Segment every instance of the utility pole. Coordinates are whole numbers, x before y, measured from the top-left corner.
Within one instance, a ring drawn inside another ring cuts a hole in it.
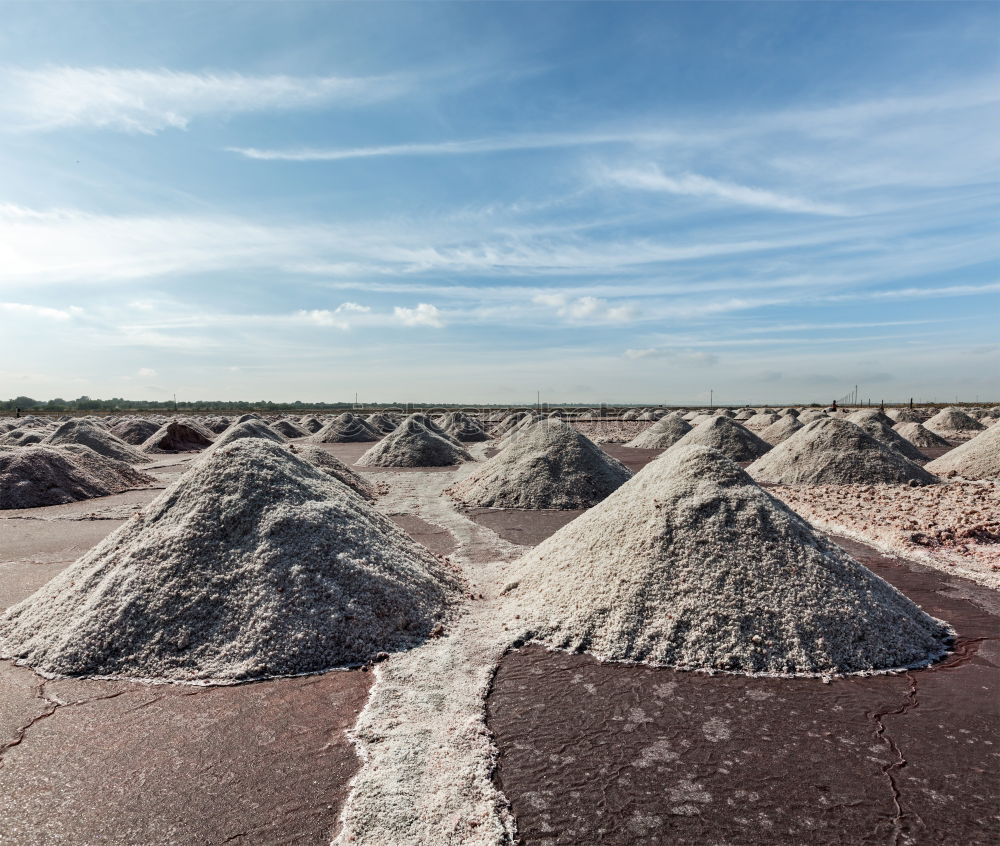
[[[176,414],[177,410],[177,406],[176,393],[173,394],[174,407],[174,411]]]
[[[710,410],[714,410],[714,389],[710,389]]]
[[[540,401],[540,390],[536,392],[536,411],[537,409],[540,413],[541,406]]]

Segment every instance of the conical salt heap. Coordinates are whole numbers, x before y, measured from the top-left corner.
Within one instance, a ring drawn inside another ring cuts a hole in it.
[[[88,447],[99,454],[116,460],[134,464],[149,462],[148,457],[104,428],[86,420],[72,419],[63,423],[53,432],[42,440],[44,444],[54,446],[63,446],[71,444],[78,444]]]
[[[957,475],[970,480],[1000,479],[1000,425],[995,425],[926,465],[926,469],[942,475]]]
[[[927,429],[944,436],[965,432],[982,431],[985,427],[961,409],[948,407],[942,410],[930,418],[923,424]]]
[[[890,426],[886,425],[880,418],[870,417],[855,423],[877,441],[899,453],[910,460],[922,464],[928,459],[916,446],[903,437]]]
[[[290,439],[296,439],[309,436],[311,433],[291,420],[283,419],[270,424],[272,429],[284,437]]]
[[[927,416],[913,409],[906,408],[891,410],[886,414],[890,417],[897,423],[904,423],[909,422],[922,423]]]
[[[150,505],[36,593],[0,616],[0,653],[52,675],[97,675],[223,682],[318,671],[366,662],[379,652],[410,648],[427,637],[459,596],[460,582],[440,561],[346,487],[279,445],[257,439],[244,439],[209,454]]]
[[[551,536],[513,565],[514,582],[505,590],[537,639],[563,649],[585,650],[603,659],[750,674],[783,675],[825,675],[872,672],[927,665],[945,655],[955,633],[819,534],[809,524],[754,483],[742,469],[716,451],[697,445],[668,451],[610,497]]]
[[[393,431],[396,427],[396,422],[387,414],[378,412],[370,415],[365,419],[366,424],[375,431],[382,434],[387,434]]]
[[[323,424],[316,418],[311,416],[305,416],[300,419],[299,423],[307,432],[314,434],[323,428]]]
[[[369,427],[363,419],[351,413],[343,413],[314,434],[310,436],[309,441],[316,443],[341,443],[374,442],[380,439],[382,435]]]
[[[352,470],[344,463],[318,445],[306,444],[291,444],[287,447],[292,453],[307,461],[322,471],[342,482],[368,501],[374,501],[376,497],[375,489],[360,475]]]
[[[160,428],[159,424],[147,419],[131,419],[119,423],[111,427],[110,432],[130,445],[137,446],[142,444]]]
[[[286,443],[284,438],[264,423],[258,419],[250,419],[240,423],[236,423],[230,426],[223,434],[219,436],[206,452],[214,451],[234,442],[243,439],[252,438],[265,440],[280,444]]]
[[[929,447],[934,448],[951,447],[950,442],[916,422],[900,422],[892,427],[896,433],[917,447]]]
[[[156,483],[155,478],[134,468],[127,463],[108,458],[80,445],[61,447],[36,445],[10,450],[0,450],[0,509],[30,508],[61,504],[120,493],[130,489],[147,486]]]
[[[678,440],[675,446],[701,445],[718,450],[734,461],[751,461],[761,456],[771,449],[771,445],[738,423],[728,418],[716,416],[710,418],[694,427],[691,431]],[[775,423],[782,418],[776,418]]]
[[[212,445],[213,441],[213,434],[206,428],[192,421],[182,420],[172,420],[161,427],[142,444],[141,450],[148,454],[173,453],[202,450]]]
[[[769,444],[774,445],[781,443],[804,426],[799,420],[797,415],[788,414],[782,416],[777,422],[773,423],[761,430],[759,434],[760,438]]]
[[[759,482],[782,484],[901,484],[905,483],[930,484],[939,481],[931,473],[873,438],[859,426],[839,418],[827,418],[811,422],[748,467],[747,472]]]
[[[672,446],[685,435],[693,429],[681,416],[668,415],[662,418],[630,441],[624,445],[631,448],[652,449],[666,449]]]
[[[415,421],[409,421],[402,424],[361,456],[355,463],[360,466],[403,467],[433,467],[454,465],[472,459],[471,455],[463,448],[445,437],[431,431]]]
[[[442,417],[438,422],[441,429],[454,440],[461,442],[481,442],[489,439],[479,420],[459,412],[450,412]]]
[[[861,409],[846,416],[846,420],[860,425],[869,421],[875,420],[884,425],[891,427],[896,421],[891,418],[879,409],[870,408],[868,409]]]
[[[510,439],[506,447],[473,473],[446,491],[455,500],[468,506],[521,509],[572,509],[587,508],[604,499],[632,476],[631,471],[569,425],[560,421],[546,420],[532,425],[522,433]]]

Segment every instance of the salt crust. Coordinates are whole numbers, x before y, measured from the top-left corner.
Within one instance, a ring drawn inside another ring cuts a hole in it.
[[[70,444],[81,444],[106,457],[134,464],[148,462],[149,458],[104,428],[86,420],[72,419],[63,423],[41,442],[47,445],[62,446]]]
[[[675,446],[607,499],[550,537],[518,562],[509,593],[529,619],[537,620],[536,638],[563,649],[584,650],[606,660],[651,663],[685,669],[709,669],[755,675],[816,675],[880,672],[927,665],[945,654],[955,633],[813,530],[805,521],[754,483],[738,466],[713,449]]]
[[[279,445],[249,437],[207,454],[151,504],[30,597],[0,616],[0,653],[45,673],[221,683],[311,672],[368,662],[378,653],[408,649],[422,642],[446,617],[460,595],[461,580],[452,570],[344,485]]]
[[[748,467],[747,472],[759,482],[782,484],[810,483],[815,484],[888,483],[904,483],[912,481],[919,484],[929,484],[938,481],[931,473],[873,438],[858,425],[839,418],[826,418],[811,422]]]
[[[542,508],[565,509],[586,508],[600,501],[632,477],[630,470],[568,424],[555,420],[545,420],[530,425],[523,433],[509,436],[508,445],[465,479],[449,488],[448,492],[455,500],[469,506],[503,508],[538,509]]]
[[[973,480],[994,479],[1000,478],[1000,426],[992,426],[939,458],[926,464],[926,469],[941,475],[954,475]]]
[[[737,422],[723,416],[713,416],[699,424],[677,441],[673,448],[694,445],[709,447],[721,452],[733,461],[751,461],[763,455],[772,448],[769,444]],[[776,423],[783,419],[774,415]]]
[[[134,468],[127,463],[108,458],[80,444],[69,444],[63,448],[39,445],[0,451],[0,509],[28,508],[62,504],[98,497],[121,493],[127,490],[155,484],[155,478]]]
[[[416,421],[406,421],[361,456],[355,463],[359,466],[405,467],[429,467],[454,465],[473,458],[468,451],[450,440],[429,430]]]

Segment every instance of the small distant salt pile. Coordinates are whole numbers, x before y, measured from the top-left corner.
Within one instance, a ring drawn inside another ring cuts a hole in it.
[[[790,416],[794,417],[798,417],[800,415],[800,411],[798,409],[791,407],[786,407],[777,412],[779,416],[784,417]]]
[[[182,420],[174,420],[167,423],[158,429],[143,443],[141,448],[144,453],[151,454],[171,454],[181,452],[202,450],[212,445],[213,441],[212,433],[204,427],[192,421]]]
[[[942,410],[926,421],[923,425],[928,429],[940,435],[945,436],[983,430],[985,427],[962,410],[948,407]]]
[[[286,444],[285,438],[258,419],[252,419],[243,422],[234,424],[215,440],[211,447],[206,449],[206,453],[217,450],[236,441],[249,438],[261,439],[280,444]]]
[[[801,413],[797,418],[798,422],[804,425],[817,419],[822,419],[828,416],[826,412],[818,410],[809,410]]]
[[[861,409],[850,414],[845,418],[849,421],[861,425],[872,421],[876,421],[881,424],[890,427],[896,422],[879,409]]]
[[[926,428],[918,422],[901,422],[892,427],[895,432],[917,447],[926,447],[938,448],[952,446],[949,442],[940,436]]]
[[[263,419],[258,413],[246,413],[237,418],[231,425],[236,425],[252,421],[262,421]]]
[[[1000,479],[1000,426],[994,425],[965,443],[926,465],[927,469],[937,474],[950,476],[955,475],[971,480]]]
[[[148,457],[104,428],[83,420],[69,420],[59,426],[56,430],[43,440],[46,445],[59,446],[74,444],[80,444],[88,447],[96,452],[109,458],[130,463],[142,463],[150,461]]]
[[[914,409],[905,408],[899,409],[890,409],[885,413],[896,423],[912,422],[921,423],[926,419],[926,415]]]
[[[745,421],[745,426],[761,429],[771,425],[780,419],[777,414],[765,412],[758,412]]]
[[[527,412],[522,412],[513,412],[503,417],[496,426],[493,432],[496,437],[502,435],[522,422],[523,419],[530,416]]]
[[[213,435],[222,433],[230,426],[231,422],[227,417],[212,417],[204,420],[204,425]]]
[[[624,445],[631,448],[650,449],[666,449],[672,446],[693,428],[681,417],[668,415],[660,420]]]
[[[923,463],[928,459],[916,446],[904,438],[891,427],[882,422],[881,418],[869,417],[855,423],[877,441],[899,453],[914,462]]]
[[[396,428],[396,421],[386,413],[373,413],[367,417],[365,421],[369,427],[377,432],[384,434],[388,434]]]
[[[35,445],[13,450],[0,450],[0,509],[30,508],[61,504],[120,493],[130,489],[147,486],[156,482],[153,477],[135,469],[127,463],[108,458],[80,445],[61,447]]]
[[[766,453],[772,446],[736,422],[725,417],[712,417],[693,428],[691,432],[684,435],[672,448],[697,444],[716,449],[734,461],[751,461]]]
[[[360,466],[403,467],[434,467],[455,465],[467,460],[472,460],[472,456],[464,449],[452,441],[428,429],[416,421],[410,421],[402,424],[361,456],[355,463]]]
[[[351,470],[346,464],[318,445],[307,444],[290,444],[288,448],[292,453],[305,460],[327,474],[342,482],[368,501],[374,501],[376,497],[375,489],[360,475]]]
[[[901,484],[905,483],[930,484],[939,481],[931,473],[875,439],[856,424],[837,418],[826,418],[808,424],[748,467],[747,472],[757,481],[778,484]]]
[[[442,417],[438,422],[441,429],[453,439],[462,442],[481,442],[487,440],[488,436],[478,419],[460,412],[450,412]]]
[[[47,437],[46,433],[40,431],[32,430],[14,429],[7,433],[0,439],[0,443],[10,446],[27,446],[40,443]]]
[[[271,428],[286,438],[291,439],[296,439],[306,437],[311,433],[291,420],[283,419],[271,424]]]
[[[277,444],[246,438],[210,454],[141,512],[28,599],[0,616],[0,652],[48,674],[97,675],[224,682],[317,671],[365,662],[380,652],[412,648],[430,635],[459,596],[459,581],[441,562],[345,486]]]
[[[543,421],[540,417],[533,413],[529,413],[519,420],[502,435],[501,442],[502,447],[519,437],[536,423]],[[555,423],[561,421],[551,421]]]
[[[362,418],[348,412],[340,415],[310,436],[309,440],[316,443],[341,443],[374,442],[381,438],[382,434],[371,429]]]
[[[316,417],[310,416],[305,416],[300,419],[299,424],[310,433],[314,434],[323,428],[323,423],[319,421]]]
[[[111,427],[110,432],[132,446],[138,446],[142,444],[161,427],[158,424],[148,419],[135,418],[123,421]]]
[[[519,436],[511,439],[506,448],[465,479],[448,489],[447,493],[457,501],[469,506],[521,509],[573,509],[590,507],[603,499],[632,477],[631,471],[569,425],[563,422],[546,420],[533,424]]]
[[[882,671],[929,664],[946,654],[955,633],[812,529],[810,525],[755,484],[739,467],[714,450],[694,445],[668,451],[610,497],[550,537],[514,565],[514,580],[507,590],[526,620],[538,626],[533,636],[558,648],[584,650],[606,660],[653,663],[689,670],[706,669],[749,674],[818,675]]]
[[[762,440],[772,445],[779,444],[785,440],[803,427],[803,423],[799,422],[799,418],[794,415],[785,415],[775,422],[761,430],[759,435]]]

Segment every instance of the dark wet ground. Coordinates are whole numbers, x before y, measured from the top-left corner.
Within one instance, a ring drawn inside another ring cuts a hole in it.
[[[488,703],[488,722],[501,752],[496,777],[514,809],[521,843],[536,846],[759,844],[997,844],[1000,816],[996,799],[1000,781],[1000,602],[995,594],[972,583],[882,555],[862,545],[838,538],[837,542],[932,613],[953,623],[961,639],[954,657],[934,668],[895,676],[844,679],[827,684],[817,680],[755,679],[601,663],[587,656],[553,652],[534,647],[512,652],[501,662]]]

